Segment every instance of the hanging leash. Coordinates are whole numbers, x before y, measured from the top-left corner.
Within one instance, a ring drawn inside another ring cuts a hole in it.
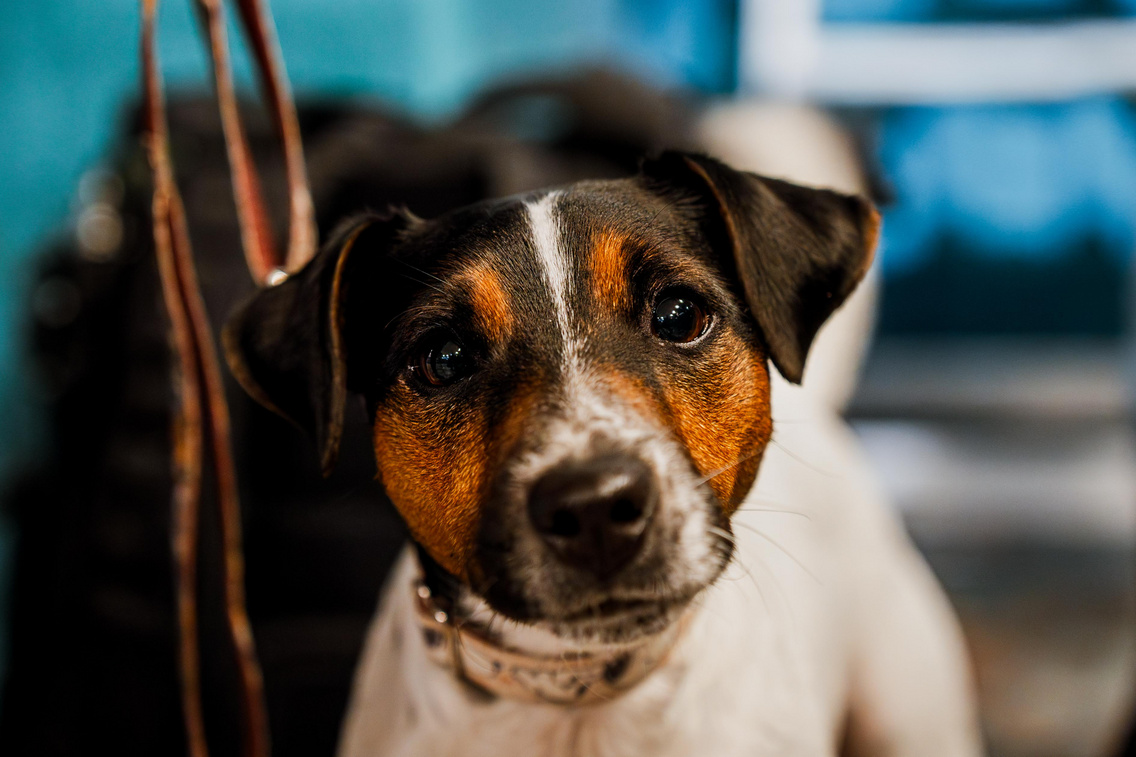
[[[196,576],[200,543],[199,524],[206,457],[213,470],[223,547],[224,595],[227,624],[234,648],[240,684],[244,757],[269,757],[270,747],[263,681],[245,601],[240,508],[230,429],[230,419],[216,345],[201,295],[184,206],[175,182],[155,32],[158,0],[141,0],[142,22],[141,41],[145,121],[144,140],[154,182],[152,209],[154,242],[164,302],[170,319],[172,348],[176,358],[174,377],[177,406],[173,424],[173,482],[171,532],[179,638],[179,673],[188,753],[193,757],[208,757],[202,706]],[[222,0],[196,0],[207,32],[245,258],[253,280],[259,287],[276,283],[305,264],[315,252],[317,234],[295,107],[282,65],[270,15],[259,0],[237,0],[241,20],[255,58],[261,83],[283,147],[289,192],[289,241],[286,255],[280,257],[275,248],[258,175],[239,114],[230,65]]]

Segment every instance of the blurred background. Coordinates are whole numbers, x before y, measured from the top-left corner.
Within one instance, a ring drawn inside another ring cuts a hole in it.
[[[848,413],[892,498],[960,611],[976,664],[986,735],[993,755],[1046,757],[1120,754],[1136,704],[1136,443],[1132,419],[1136,350],[1132,304],[1136,217],[1136,0],[272,0],[281,46],[299,100],[322,229],[359,205],[403,200],[424,216],[487,194],[630,170],[642,150],[715,144],[714,123],[738,139],[800,125],[818,136],[817,155],[852,156],[884,212],[876,335]],[[0,488],[5,491],[0,543],[0,752],[47,754],[89,753],[101,737],[125,754],[163,753],[180,739],[173,660],[166,528],[169,390],[162,312],[149,259],[146,173],[136,140],[139,10],[135,0],[6,0],[0,8]],[[360,636],[401,531],[368,479],[366,443],[332,480],[335,496],[318,510],[310,503],[319,482],[302,441],[231,393],[238,433],[261,443],[243,445],[251,607],[266,668],[277,753],[329,753]],[[160,14],[161,59],[170,89],[174,146],[214,319],[245,289],[204,50],[188,0],[166,0]],[[264,114],[249,110],[250,132],[270,185],[281,174]],[[224,739],[229,671],[207,656],[206,684],[217,689],[212,739]],[[239,81],[253,92],[249,62],[232,29]]]

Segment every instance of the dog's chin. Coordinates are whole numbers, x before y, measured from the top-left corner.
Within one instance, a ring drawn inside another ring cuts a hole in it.
[[[571,607],[553,606],[531,602],[510,602],[507,607],[500,606],[491,599],[479,598],[475,602],[497,618],[506,618],[520,628],[528,628],[547,638],[556,638],[574,645],[609,645],[630,644],[647,637],[664,632],[681,618],[701,590],[670,596],[620,598],[598,594],[588,602],[574,603]]]
[[[531,603],[527,605],[531,613],[523,622],[547,629],[556,635],[569,641],[616,644],[629,643],[646,636],[663,632],[686,612],[700,594],[715,583],[729,562],[729,556],[724,555],[712,574],[703,581],[696,581],[661,592],[646,592],[641,589],[630,589],[623,593],[617,590],[613,593],[599,592],[579,603],[574,602],[569,606]]]
[[[575,644],[624,644],[664,632],[682,616],[701,593],[715,583],[732,558],[732,544],[712,542],[708,556],[685,569],[657,555],[648,555],[607,585],[597,585],[554,564],[543,565],[536,573],[517,573],[507,569],[478,574],[479,579],[466,584],[466,608],[481,608],[471,620],[483,622],[505,619],[520,627]]]
[[[529,620],[533,625],[544,628],[567,641],[582,644],[626,644],[662,632],[679,619],[689,605],[689,600],[616,600],[608,599],[588,608],[561,616]]]

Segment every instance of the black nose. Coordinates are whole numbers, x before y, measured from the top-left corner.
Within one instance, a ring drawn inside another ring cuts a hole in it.
[[[657,496],[654,476],[646,464],[636,458],[620,455],[564,464],[545,474],[535,484],[529,494],[529,513],[536,532],[563,563],[591,573],[601,580],[611,577],[622,568],[639,552],[646,527],[654,513]]]

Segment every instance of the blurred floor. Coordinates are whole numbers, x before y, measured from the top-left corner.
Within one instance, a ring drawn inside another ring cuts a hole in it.
[[[885,485],[958,609],[975,663],[985,730],[992,757],[1102,757],[1115,751],[1132,708],[1136,660],[1136,438],[1128,414],[1121,347],[1103,342],[1030,342],[989,339],[980,342],[884,341],[873,354],[851,415]]]
[[[1070,546],[1034,544],[953,547],[929,546],[924,549],[932,565],[945,584],[959,612],[975,663],[985,730],[992,757],[1095,757],[1115,754],[1131,705],[1132,674],[1136,663],[1136,627],[1132,587],[1136,579],[1131,551],[1105,547]]]

